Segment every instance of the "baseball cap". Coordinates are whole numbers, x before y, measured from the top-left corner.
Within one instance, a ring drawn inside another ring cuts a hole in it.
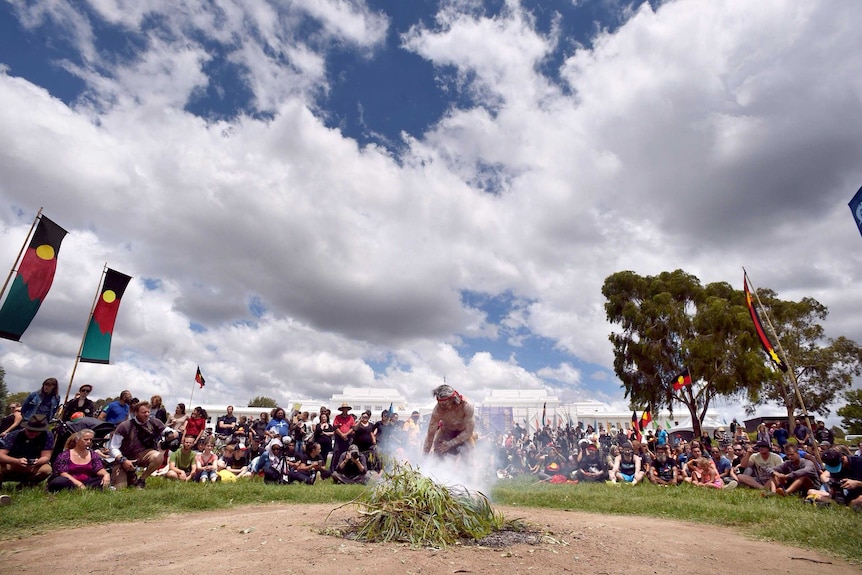
[[[759,441],[755,444],[755,448],[758,449],[765,448],[769,449],[770,448],[770,444],[765,441]]]
[[[830,449],[823,453],[822,460],[826,470],[832,473],[838,473],[842,470],[843,464],[842,466],[841,453],[835,449]]]

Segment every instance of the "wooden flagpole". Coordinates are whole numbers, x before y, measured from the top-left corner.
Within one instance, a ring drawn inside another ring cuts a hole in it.
[[[814,438],[814,431],[811,425],[809,416],[799,388],[794,368],[782,346],[775,329],[770,319],[766,309],[763,305],[744,267],[743,268],[744,274],[747,279],[751,291],[754,295],[775,340],[775,345],[782,358],[787,365],[788,371],[795,395],[802,411],[805,420],[805,424],[808,428],[813,448],[813,452],[818,462],[822,465],[818,444]],[[787,426],[790,427],[790,421]],[[793,432],[789,428],[788,431]]]
[[[85,326],[84,332],[82,336],[80,345],[78,350],[68,386],[63,404],[64,405],[68,400],[83,348],[91,320],[101,292],[107,268],[107,262],[105,262],[100,280]]]
[[[8,275],[0,291],[0,301],[5,293],[5,292],[12,277],[19,265],[23,254],[30,240],[41,215],[43,208],[40,207],[27,235]]]

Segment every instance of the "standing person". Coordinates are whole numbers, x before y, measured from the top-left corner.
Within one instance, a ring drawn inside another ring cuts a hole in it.
[[[161,421],[150,417],[150,402],[141,402],[136,405],[134,417],[121,423],[115,430],[110,443],[109,452],[114,459],[111,483],[116,488],[123,488],[131,484],[143,490],[147,478],[162,466],[164,461],[164,451],[160,449],[160,443],[163,437],[165,426]],[[144,468],[140,478],[135,477],[135,466]]]
[[[132,400],[132,393],[128,390],[123,390],[118,399],[105,405],[99,413],[98,418],[109,423],[116,425],[128,420],[130,412],[130,404]]]
[[[656,442],[656,447],[665,446],[663,445],[668,445],[668,433],[661,425],[657,425]]]
[[[757,428],[756,438],[755,442],[762,442],[771,443],[771,439],[768,428],[765,423],[761,422]]]
[[[325,466],[328,457],[333,449],[333,438],[335,431],[329,420],[329,413],[322,411],[319,416],[319,420],[315,427],[314,438],[314,442],[318,443],[320,447],[320,456]]]
[[[364,411],[354,426],[354,435],[353,442],[365,456],[371,469],[379,472],[378,459],[376,453],[376,445],[377,441],[376,436],[376,425],[370,422],[371,411]]]
[[[169,416],[166,425],[180,434],[184,435],[185,430],[188,417],[186,413],[186,407],[184,403],[178,403],[173,414]]]
[[[404,442],[404,446],[410,457],[418,455],[420,446],[420,413],[417,411],[413,411],[408,419],[404,423],[402,430],[402,435]]]
[[[60,399],[58,389],[58,382],[56,378],[47,378],[43,382],[39,390],[30,393],[22,403],[22,416],[23,420],[28,420],[34,415],[44,415],[47,422],[50,421],[57,412],[60,403]]]
[[[48,478],[52,471],[50,463],[50,459],[53,448],[53,434],[49,432],[47,418],[40,414],[31,417],[18,429],[6,436],[0,445],[0,484],[4,481],[16,481],[27,486],[32,486]]]
[[[797,418],[796,421],[796,425],[793,431],[793,434],[797,441],[798,445],[808,445],[811,441],[811,430],[803,423],[801,419]]]
[[[348,412],[353,408],[346,403],[343,403],[339,408],[339,413],[335,418],[333,422],[333,426],[335,430],[334,437],[334,447],[331,468],[334,471],[342,456],[351,445],[354,432],[353,428],[356,422],[355,417]]]
[[[271,420],[269,420],[266,426],[266,433],[269,437],[282,439],[290,435],[290,423],[287,419],[285,409],[278,407],[273,410],[273,416]]]
[[[263,439],[266,434],[267,427],[269,422],[269,414],[266,412],[261,412],[259,419],[255,420],[252,424],[251,429],[252,433],[259,439]]]
[[[88,384],[81,385],[75,397],[64,405],[61,416],[61,420],[66,421],[70,421],[74,413],[81,413],[86,417],[94,417],[97,415],[93,401],[89,400],[89,395],[92,390],[92,386]]]
[[[216,433],[226,436],[232,436],[237,427],[237,419],[234,415],[234,406],[228,405],[226,409],[226,415],[217,418]]]
[[[19,428],[19,426],[23,420],[21,413],[21,404],[14,402],[9,404],[7,416],[0,420],[0,439],[5,437],[14,430]]]
[[[166,409],[163,404],[162,396],[158,395],[153,395],[150,400],[152,417],[154,417],[163,423],[167,424],[168,416]]]
[[[54,471],[47,484],[47,491],[52,492],[57,492],[65,489],[69,490],[78,489],[104,489],[110,485],[110,475],[104,467],[100,456],[91,449],[95,433],[89,429],[84,429],[71,435],[65,445],[65,450],[60,453],[53,464]]]
[[[783,451],[784,446],[787,442],[789,438],[789,433],[786,422],[782,421],[778,425],[773,434],[773,437],[777,444],[779,448]]]
[[[423,448],[424,454],[433,453],[443,456],[447,454],[456,455],[464,449],[471,449],[475,442],[473,435],[475,426],[473,405],[449,385],[444,384],[434,389],[431,394],[436,398],[437,403],[433,409],[430,418]]]

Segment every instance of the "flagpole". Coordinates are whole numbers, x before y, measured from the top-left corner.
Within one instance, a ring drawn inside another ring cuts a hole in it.
[[[19,265],[22,255],[25,250],[42,213],[43,208],[40,207],[28,233],[16,258],[13,263],[13,265],[0,291],[0,300],[1,300],[15,271]]]
[[[763,305],[744,267],[743,268],[744,274],[747,279],[753,293],[763,314],[775,340],[776,346],[787,366],[793,388],[797,399],[802,410],[806,425],[812,437],[813,452],[818,462],[822,464],[820,456],[819,447],[816,441],[813,441],[813,429],[811,425],[810,420],[803,398],[800,391],[794,369],[787,355],[782,346],[775,329],[770,319],[766,309]],[[790,427],[790,421],[787,426]]]
[[[77,368],[79,364],[81,355],[90,323],[102,288],[107,269],[107,262],[105,262],[99,284],[97,288],[96,292],[87,321],[85,323],[84,331],[79,348],[78,350],[63,404],[64,405],[68,400]]]

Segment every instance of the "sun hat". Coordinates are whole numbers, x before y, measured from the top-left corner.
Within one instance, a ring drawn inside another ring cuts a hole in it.
[[[341,406],[337,409],[342,410],[350,410],[354,409],[347,403],[345,402],[341,404]]]
[[[48,430],[48,426],[46,416],[42,415],[34,415],[29,418],[27,422],[22,425],[23,429],[33,431],[40,432]]]

